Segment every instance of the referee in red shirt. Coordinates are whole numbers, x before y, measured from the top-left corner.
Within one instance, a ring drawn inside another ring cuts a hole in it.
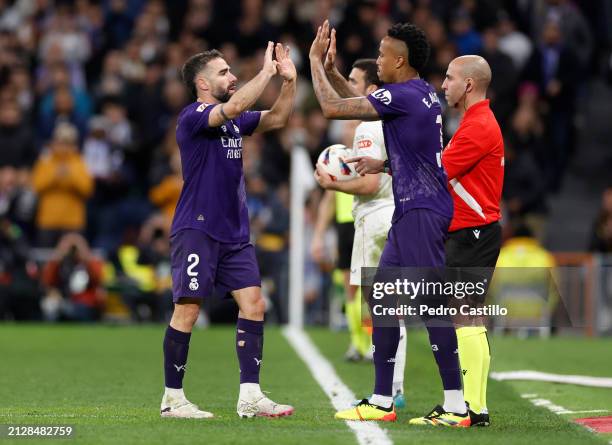
[[[449,106],[456,108],[461,113],[461,124],[442,154],[442,161],[448,175],[450,188],[454,203],[454,213],[446,246],[446,265],[451,268],[479,268],[477,273],[473,269],[458,271],[456,277],[461,281],[482,281],[485,277],[489,284],[501,247],[500,206],[504,169],[504,146],[500,128],[486,98],[486,92],[491,80],[491,70],[485,59],[479,56],[468,55],[456,58],[449,65],[442,88]],[[490,422],[486,402],[486,389],[490,360],[490,352],[483,318],[457,318],[455,320],[458,342],[460,363],[462,368],[465,400],[469,403],[472,425],[488,426]],[[467,302],[472,305],[483,305],[485,295]]]

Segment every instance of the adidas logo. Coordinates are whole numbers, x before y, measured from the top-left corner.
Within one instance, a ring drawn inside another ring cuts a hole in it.
[[[204,217],[201,213],[199,216],[198,214],[197,220],[200,221],[204,221]]]

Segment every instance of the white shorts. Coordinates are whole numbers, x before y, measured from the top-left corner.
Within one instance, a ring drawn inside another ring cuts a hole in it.
[[[350,273],[350,284],[360,286],[361,284],[361,267],[377,267],[386,242],[388,233],[391,227],[391,221],[394,210],[394,206],[388,206],[370,213],[355,221],[355,233],[351,260]]]

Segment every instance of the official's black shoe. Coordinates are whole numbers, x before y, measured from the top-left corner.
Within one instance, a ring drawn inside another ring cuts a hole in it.
[[[469,403],[465,402],[468,408],[468,412],[471,420],[471,426],[475,426],[486,427],[490,426],[490,418],[488,413],[479,414],[470,409]]]

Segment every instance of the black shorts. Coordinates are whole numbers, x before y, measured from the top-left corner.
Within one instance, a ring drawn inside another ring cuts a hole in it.
[[[346,270],[350,269],[354,237],[355,231],[353,222],[348,222],[346,223],[336,223],[338,239],[338,257],[337,268],[341,270]]]
[[[454,269],[450,272],[457,281],[475,282],[485,280],[490,283],[500,251],[502,242],[502,231],[498,221],[487,225],[462,229],[453,232],[449,232],[445,247],[446,251],[446,266]],[[485,294],[479,302],[484,302]],[[463,270],[460,268],[468,268]]]

